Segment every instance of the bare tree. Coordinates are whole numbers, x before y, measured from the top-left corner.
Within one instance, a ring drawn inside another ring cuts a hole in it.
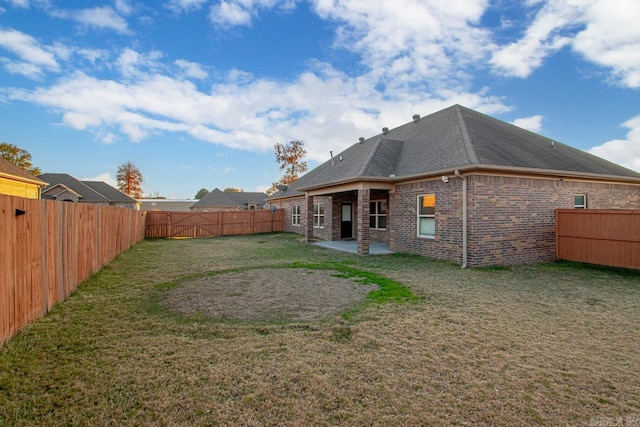
[[[142,190],[141,186],[144,181],[142,174],[138,168],[131,162],[126,162],[119,167],[117,173],[117,178],[118,189],[122,192],[133,198],[138,199],[142,198]]]
[[[304,158],[307,153],[303,146],[304,145],[302,141],[290,141],[289,143],[285,144],[276,143],[274,146],[276,161],[280,166],[280,170],[284,170],[285,172],[284,176],[272,184],[272,186],[265,192],[269,195],[275,193],[280,185],[288,185],[298,179],[299,175],[307,171],[307,164]]]
[[[41,174],[41,170],[33,165],[31,161],[32,158],[29,152],[14,145],[3,141],[0,145],[0,157],[5,159],[35,176]]]

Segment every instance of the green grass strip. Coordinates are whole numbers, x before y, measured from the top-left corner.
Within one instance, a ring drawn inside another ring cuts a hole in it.
[[[372,291],[366,295],[368,299],[379,304],[389,302],[402,303],[419,301],[420,297],[412,293],[410,289],[405,286],[401,283],[384,277],[372,272],[360,270],[341,263],[328,262],[322,263],[291,263],[290,268],[305,268],[310,269],[333,270],[340,272],[336,277],[352,279],[356,277],[356,281],[364,285],[373,284],[377,285],[379,289]]]

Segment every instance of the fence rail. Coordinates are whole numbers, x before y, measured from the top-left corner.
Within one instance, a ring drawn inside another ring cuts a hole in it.
[[[123,208],[71,203],[0,195],[0,344],[7,340],[28,323],[45,314],[57,303],[68,297],[79,284],[133,244],[144,238],[145,213]]]
[[[590,210],[560,209],[556,212],[556,258],[561,259],[601,265],[634,269],[640,269],[640,210]]]
[[[198,212],[147,211],[145,237],[150,238],[203,237],[213,237],[227,235],[238,235],[284,231],[284,209],[279,209],[273,212],[268,210]]]

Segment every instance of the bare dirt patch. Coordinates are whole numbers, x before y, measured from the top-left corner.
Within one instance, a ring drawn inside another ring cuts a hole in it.
[[[218,274],[184,282],[169,291],[164,300],[173,311],[187,315],[201,314],[214,318],[234,320],[302,321],[311,321],[321,319],[341,312],[354,306],[365,299],[368,293],[379,288],[374,284],[364,285],[353,278],[340,277],[337,271],[296,268],[285,268],[281,269],[259,269]]]

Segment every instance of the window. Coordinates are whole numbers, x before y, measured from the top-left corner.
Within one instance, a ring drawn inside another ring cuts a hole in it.
[[[293,226],[299,226],[300,224],[300,216],[301,218],[300,211],[300,205],[293,205],[292,208],[292,217],[291,221]]]
[[[370,229],[386,229],[387,210],[387,206],[386,201],[374,201],[370,202]]]
[[[314,204],[313,222],[313,226],[316,228],[320,228],[324,227],[325,215],[324,205],[320,203],[319,203]]]
[[[586,195],[575,195],[574,198],[574,208],[577,209],[586,209]]]
[[[425,237],[435,237],[435,197],[434,193],[429,195],[424,195],[418,196],[417,205],[417,210],[418,236]]]

